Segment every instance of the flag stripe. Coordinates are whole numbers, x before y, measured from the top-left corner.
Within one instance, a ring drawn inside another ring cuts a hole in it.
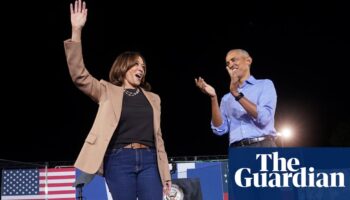
[[[70,183],[74,184],[72,183],[76,180],[74,179],[58,179],[54,180],[47,180],[47,182],[48,184],[53,183]],[[45,180],[40,180],[40,182],[39,180],[40,184],[45,184]]]
[[[52,172],[73,172],[72,169],[74,169],[73,167],[68,167],[70,168],[48,168],[47,171]],[[45,169],[39,169],[40,172],[44,172],[47,170]],[[74,172],[75,173],[75,169]]]
[[[2,200],[25,200],[42,199],[46,199],[46,195],[28,195],[24,196],[23,195],[19,196],[4,196],[3,195]],[[47,195],[47,199],[53,200],[52,199],[62,200],[71,199],[75,200],[75,194],[57,194],[53,195]]]
[[[47,184],[49,188],[50,187],[63,187],[70,186],[74,185],[70,182],[66,183],[51,183]],[[41,183],[43,184],[40,184],[40,187],[45,187],[45,183]]]
[[[41,175],[40,173],[40,180],[42,180],[49,179],[47,180],[56,179],[71,179],[76,177],[74,175],[64,176],[53,176],[49,174],[48,175],[46,178],[45,175]]]
[[[69,187],[48,187],[48,191],[47,189],[48,192],[55,191],[71,191],[71,190],[75,191],[75,188],[71,186]],[[43,187],[38,190],[40,191],[45,191],[45,187]]]
[[[76,193],[75,190],[71,191],[66,191],[68,190],[64,191],[49,191],[48,193],[49,195],[56,194],[75,194]],[[39,194],[41,195],[45,195],[45,191],[40,191]]]
[[[48,174],[48,176],[60,176],[67,175],[71,175],[75,176],[75,172],[73,171],[67,172],[69,171],[61,172],[52,172],[50,171],[46,172],[40,171],[40,176],[45,176],[45,174]]]

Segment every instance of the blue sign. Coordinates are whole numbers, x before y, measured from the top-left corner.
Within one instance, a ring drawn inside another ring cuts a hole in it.
[[[243,199],[296,200],[312,199],[323,200],[337,199],[338,200],[349,199],[350,195],[350,148],[230,148],[229,153],[229,200]]]

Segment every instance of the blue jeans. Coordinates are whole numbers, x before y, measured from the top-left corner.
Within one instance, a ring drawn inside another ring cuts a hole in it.
[[[135,149],[125,148],[121,148],[117,149],[113,149],[110,153],[106,153],[104,160],[104,173],[106,182],[114,200],[136,200],[137,197],[140,200],[162,200],[163,197],[162,186],[157,164],[157,159],[156,150],[152,148]]]

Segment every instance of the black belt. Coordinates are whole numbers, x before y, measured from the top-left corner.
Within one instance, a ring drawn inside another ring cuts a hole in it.
[[[244,139],[230,144],[230,147],[245,146],[256,143],[269,139],[267,140],[273,140],[273,136],[261,136],[263,137],[250,138]]]

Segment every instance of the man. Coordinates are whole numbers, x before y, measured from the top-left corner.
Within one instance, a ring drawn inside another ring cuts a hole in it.
[[[200,77],[195,79],[195,83],[204,93],[209,95],[211,99],[212,120],[211,125],[213,132],[218,135],[229,133],[229,141],[230,147],[241,147],[245,146],[254,147],[276,147],[275,141],[276,133],[274,126],[274,118],[277,100],[276,90],[272,81],[268,79],[256,79],[251,75],[250,70],[252,59],[246,50],[240,49],[233,49],[228,52],[226,56],[226,68],[230,78],[230,92],[224,95],[219,106],[218,99],[214,88],[208,84]]]
[[[214,88],[205,82],[203,78],[194,79],[196,84],[205,94],[210,95],[211,103],[212,117],[211,126],[214,133],[218,135],[229,133],[229,170],[234,171],[234,164],[237,163],[234,159],[234,151],[235,147],[276,147],[274,140],[276,136],[276,131],[274,127],[274,116],[276,107],[277,97],[275,88],[271,80],[265,79],[257,80],[250,73],[250,67],[252,63],[252,59],[246,50],[240,49],[233,49],[228,52],[226,56],[226,68],[230,78],[229,93],[224,95],[219,106],[218,99]],[[240,188],[234,187],[234,181],[233,173],[229,173],[229,199],[252,199],[263,198],[265,194],[259,190],[252,188]]]

